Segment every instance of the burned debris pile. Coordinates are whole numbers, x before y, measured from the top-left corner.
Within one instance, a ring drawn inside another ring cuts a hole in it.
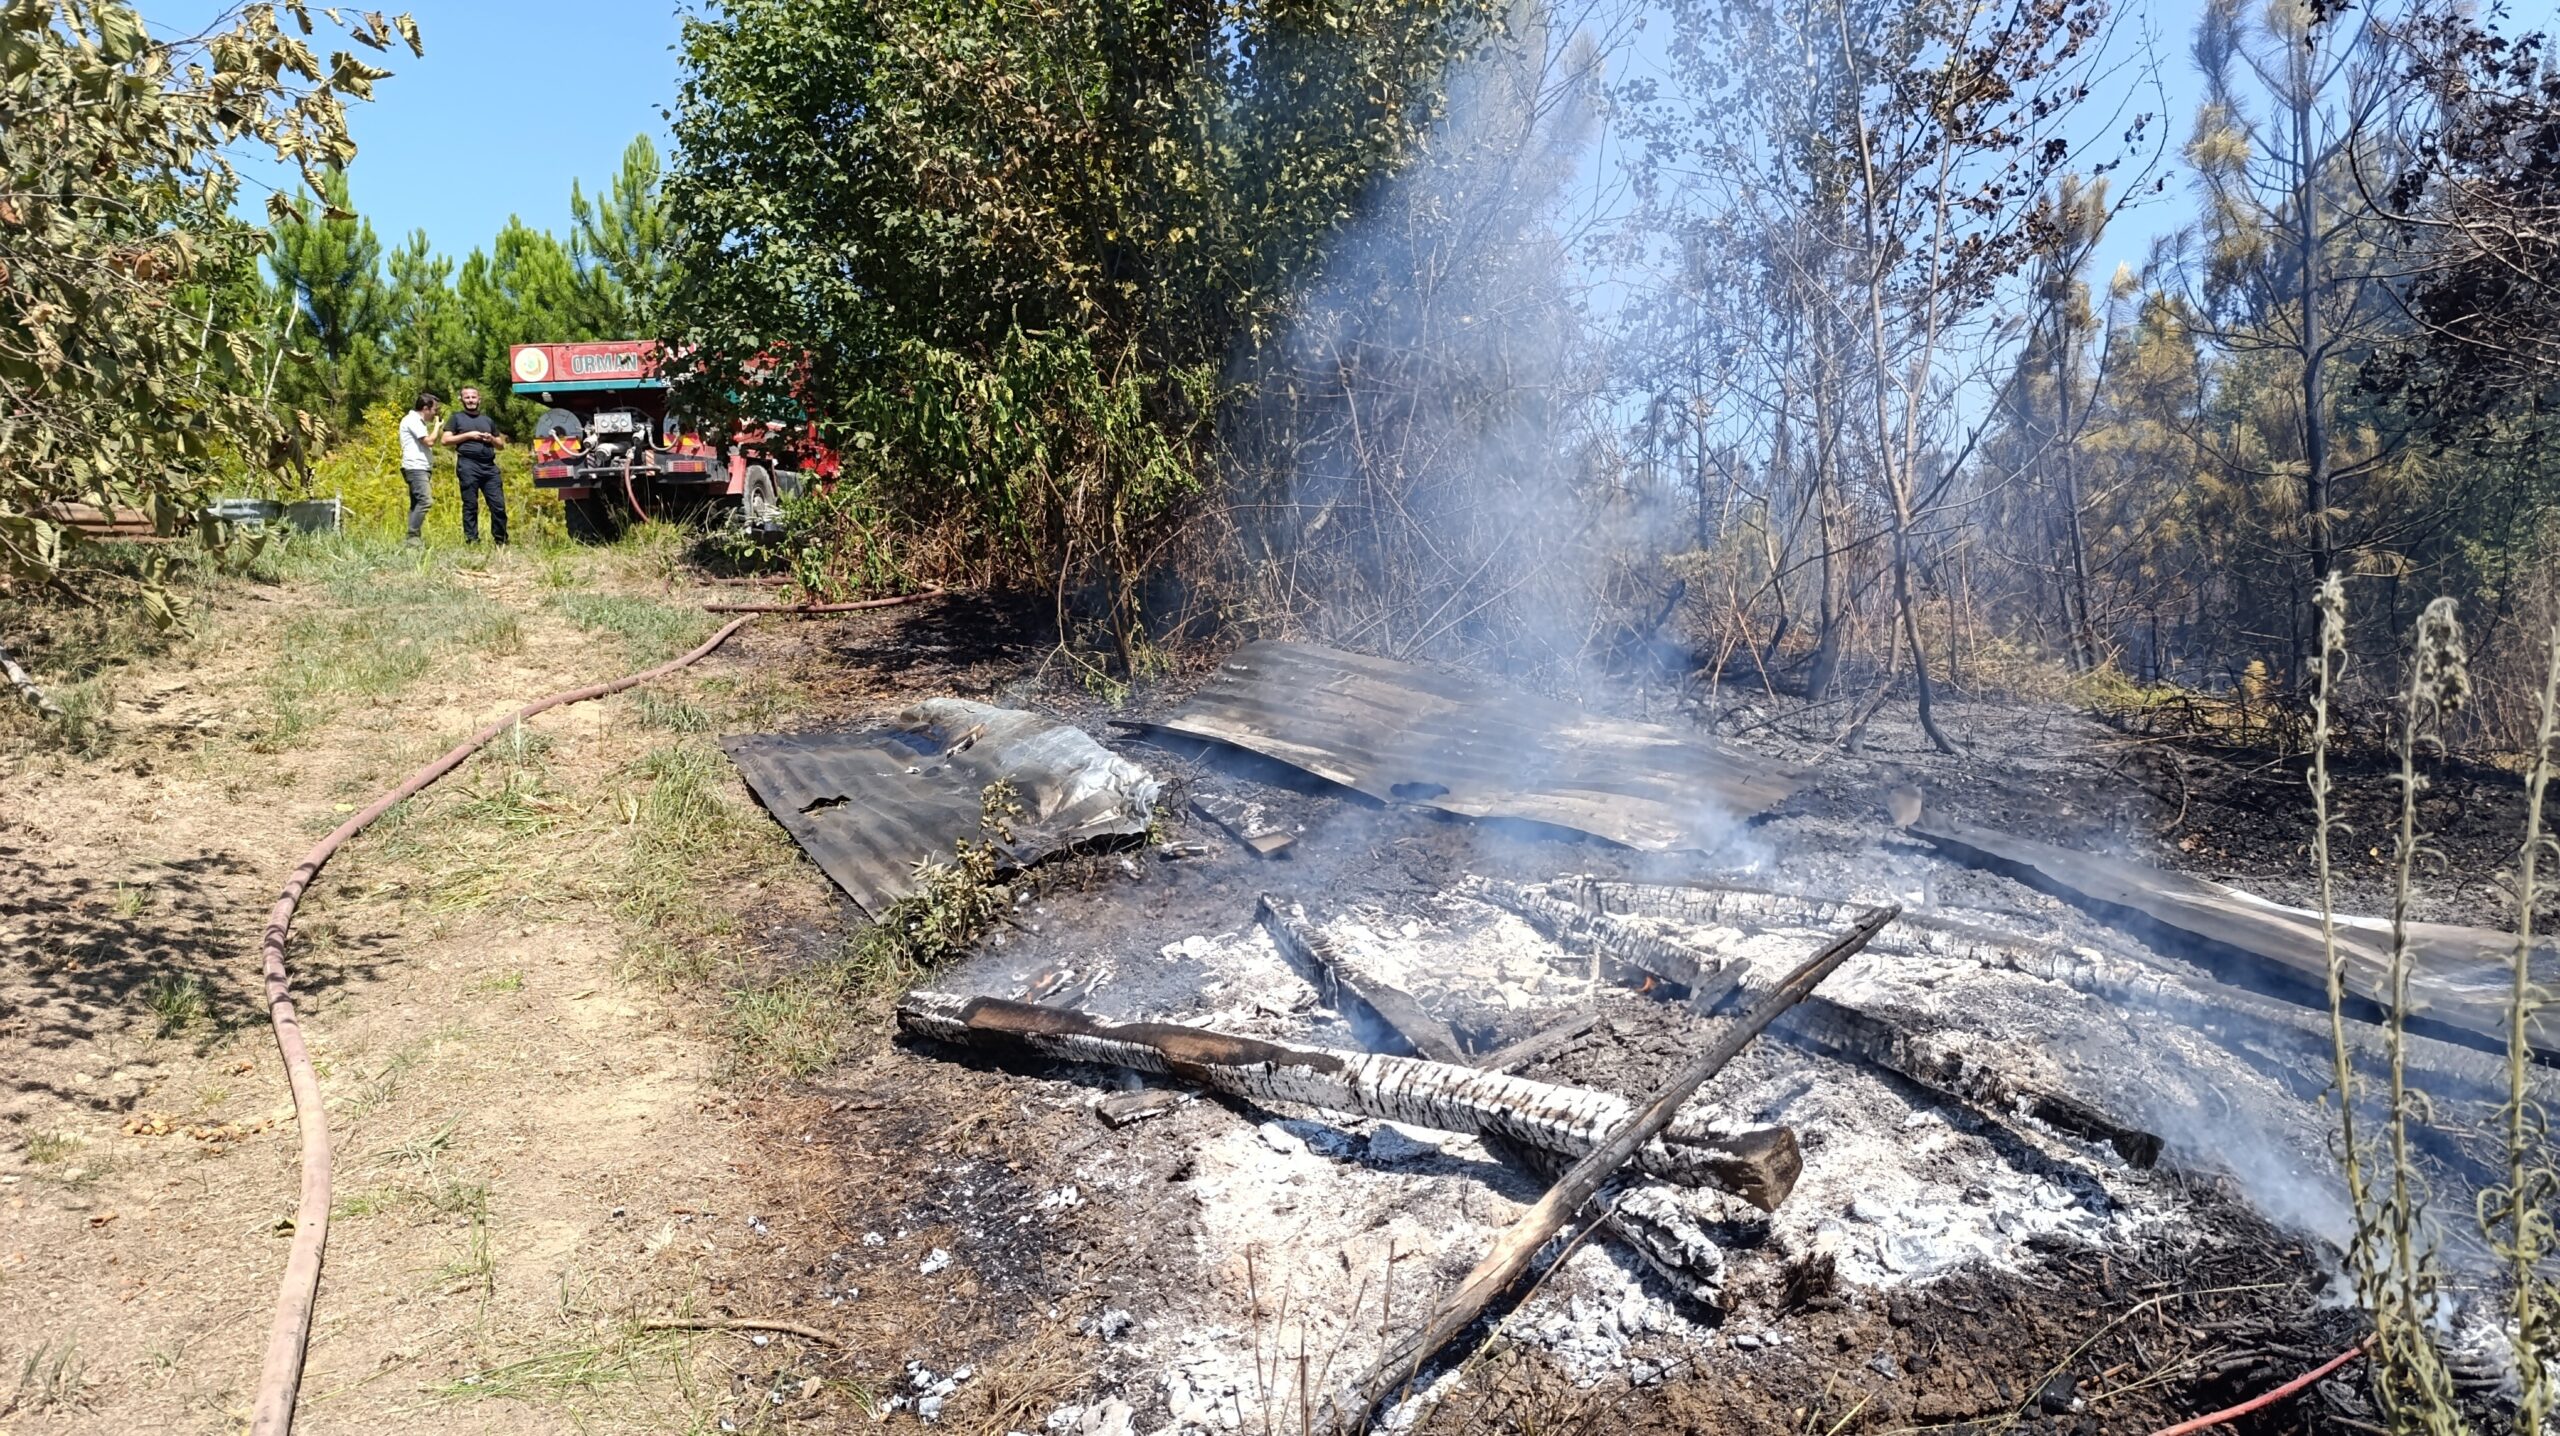
[[[1355,654],[1257,643],[1151,734],[1213,740],[1183,798],[1201,824],[1115,872],[1040,908],[896,1007],[907,1061],[966,1060],[1009,1098],[1081,1105],[1093,1134],[1048,1161],[1085,1222],[1144,1191],[1150,1153],[1192,1199],[1174,1279],[1116,1289],[1115,1325],[1068,1428],[1103,1410],[1145,1431],[1342,1422],[1466,1381],[1464,1354],[1503,1331],[1579,1383],[1660,1383],[1705,1361],[1780,1350],[1804,1312],[1852,1308],[1967,1274],[2013,1279],[2069,1256],[2171,1265],[2219,1247],[2198,1193],[2236,1191],[2278,1228],[2333,1242],[2340,1233],[2324,1108],[2330,1024],[2282,980],[2161,935],[2280,930],[2299,917],[2231,889],[1969,828],[1956,819],[1796,800],[1806,780],[1698,742]],[[912,819],[999,772],[1039,800],[1015,862],[1092,837],[1163,831],[1154,776],[1055,718],[932,703],[847,749],[869,774],[820,782],[747,739],[731,749],[795,836],[821,814],[837,825],[813,852],[863,904],[949,833]],[[2450,940],[2429,961],[2444,1020],[2404,1054],[2459,1102],[2493,1095],[2502,1064],[2461,1040],[2465,950]],[[1274,1341],[1329,1350],[1323,1373],[1292,1397],[1268,1378]],[[2453,1123],[2433,1154],[2457,1182],[2484,1172]],[[1691,1098],[1674,1079],[1710,1053],[1734,1059]],[[1272,759],[1340,787],[1269,786]],[[2349,1024],[2358,1060],[2382,1059],[2373,1030]],[[1291,1293],[1266,1332],[1274,1281]],[[1220,744],[1258,756],[1228,768]]]

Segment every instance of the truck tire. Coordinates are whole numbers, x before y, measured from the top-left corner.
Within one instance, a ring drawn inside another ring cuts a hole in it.
[[[772,471],[761,462],[745,467],[742,478],[741,514],[745,527],[752,533],[779,533],[781,525],[780,492]]]
[[[619,509],[601,492],[591,492],[583,496],[564,499],[567,533],[574,542],[595,544],[610,543],[621,529]]]

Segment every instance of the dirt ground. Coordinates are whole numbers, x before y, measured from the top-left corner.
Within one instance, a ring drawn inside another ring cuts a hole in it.
[[[716,733],[874,717],[933,693],[1033,702],[1068,714],[1168,779],[1164,844],[1048,865],[1023,884],[1030,905],[962,975],[977,991],[1097,949],[1135,971],[1158,944],[1235,923],[1271,875],[1183,811],[1188,791],[1243,783],[1341,840],[1285,871],[1307,893],[1428,893],[1487,863],[1526,874],[1629,865],[1595,845],[1542,834],[1492,843],[1420,811],[1378,812],[1268,767],[1145,742],[1111,722],[1169,707],[1192,680],[1178,676],[1114,710],[1053,663],[1036,615],[962,599],[818,624],[766,619],[675,681],[536,719],[341,854],[305,902],[292,951],[337,1148],[336,1207],[299,1423],[305,1432],[921,1430],[915,1397],[952,1376],[937,1430],[1083,1432],[1108,1399],[1129,1399],[1141,1433],[1164,1425],[1163,1397],[1119,1345],[1169,1289],[1194,1288],[1260,1342],[1272,1298],[1198,1256],[1198,1150],[1272,1116],[1205,1100],[1125,1131],[1094,1120],[1095,1077],[929,1052],[895,1040],[878,1003],[830,1016],[772,984],[840,952],[856,924],[839,897],[762,816],[710,741]],[[329,826],[462,734],[530,697],[653,663],[708,633],[711,585],[647,535],[613,549],[459,556],[325,548],[203,592],[191,636],[116,672],[104,741],[81,753],[18,729],[1,768],[0,982],[0,1432],[235,1432],[244,1424],[295,1205],[295,1126],[257,992],[257,930],[285,870]],[[2252,1392],[2337,1350],[2350,1335],[2318,1256],[2206,1180],[2178,1194],[2214,1236],[2102,1254],[2055,1248],[2024,1272],[1965,1274],[1878,1299],[1812,1286],[1754,1293],[1749,1323],[1786,1339],[1724,1345],[1713,1366],[1577,1385],[1528,1345],[1499,1340],[1431,1431],[2141,1431]],[[1950,703],[1975,752],[1941,760],[1888,711],[1856,759],[1830,758],[1801,810],[1846,825],[1893,781],[1964,795],[1968,816],[2061,837],[2141,840],[2283,893],[2283,805],[2130,765],[2073,715]],[[1630,1013],[1547,1075],[1641,1086],[1683,1039]],[[2353,1393],[2240,1429],[2352,1431]],[[1814,747],[1774,721],[1744,743],[1795,760]],[[1750,1080],[1780,1083],[1787,1056],[1763,1046]],[[1389,1250],[1390,1290],[1426,1290]],[[746,1318],[801,1330],[701,1329]],[[1491,1188],[1495,1212],[1533,1195]]]
[[[545,716],[344,851],[303,904],[292,955],[337,1150],[331,1236],[302,1400],[302,1431],[754,1430],[858,1400],[799,1338],[650,1328],[652,1318],[755,1314],[761,1286],[806,1255],[787,1133],[796,1101],[739,1076],[716,981],[687,983],[779,927],[805,942],[837,921],[823,880],[743,819],[746,800],[704,734],[788,707],[757,665],[790,634],[752,631],[671,685]],[[109,738],[91,757],[20,743],[0,785],[0,1263],[0,1432],[232,1432],[244,1424],[290,1232],[297,1173],[295,1122],[258,993],[257,934],[287,867],[344,814],[470,729],[536,695],[624,672],[708,631],[700,589],[651,552],[503,552],[475,558],[351,549],[201,592],[194,636],[115,672]],[[743,833],[681,829],[658,801],[688,783]]]

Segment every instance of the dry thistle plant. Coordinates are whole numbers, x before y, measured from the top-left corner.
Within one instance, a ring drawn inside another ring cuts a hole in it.
[[[2407,1081],[2405,1020],[2412,967],[2410,912],[2421,860],[2444,861],[2417,826],[2418,799],[2428,785],[2418,755],[2442,748],[2443,724],[2470,696],[2464,637],[2451,598],[2433,600],[2418,620],[2407,688],[2401,696],[2390,954],[2385,976],[2386,1079],[2378,1137],[2361,1130],[2359,1105],[2365,1098],[2348,1038],[2344,955],[2336,942],[2331,840],[2340,831],[2328,763],[2334,704],[2346,661],[2346,606],[2342,583],[2333,574],[2313,597],[2320,624],[2321,666],[2313,697],[2313,739],[2309,780],[2316,822],[2312,842],[2326,952],[2342,1169],[2355,1221],[2347,1258],[2360,1303],[2374,1326],[2366,1348],[2374,1363],[2375,1389],[2395,1430],[2448,1436],[2465,1431],[2449,1369],[2430,1333],[2442,1317],[2440,1274],[2427,1228],[2427,1193],[2410,1146],[2411,1126],[2435,1119],[2427,1095]],[[2560,761],[2560,626],[2550,635],[2537,745],[2526,770],[2527,809],[2517,880],[2517,922],[2508,1031],[2508,1091],[2501,1115],[2506,1143],[2504,1181],[2480,1193],[2477,1216],[2488,1245],[2506,1265],[2521,1431],[2541,1431],[2556,1402],[2547,1362],[2560,1353],[2560,1290],[2542,1268],[2556,1244],[2551,1209],[2560,1184],[2549,1162],[2546,1121],[2528,1086],[2531,1019],[2549,999],[2530,977],[2539,860],[2555,846],[2543,826],[2544,793]]]
[[[2519,1382],[2519,1431],[2544,1431],[2560,1402],[2548,1365],[2560,1355],[2560,1286],[2545,1272],[2544,1261],[2555,1245],[2553,1208],[2560,1195],[2560,1178],[2551,1165],[2546,1115],[2532,1099],[2527,1082],[2530,1028],[2535,1014],[2551,997],[2533,981],[2530,969],[2540,862],[2546,854],[2560,852],[2544,825],[2544,804],[2549,782],[2560,765],[2560,623],[2547,636],[2545,677],[2539,693],[2536,737],[2525,774],[2526,814],[2516,876],[2516,936],[2512,957],[2508,1044],[2509,1092],[2501,1114],[2506,1160],[2505,1181],[2480,1193],[2477,1214],[2492,1251],[2505,1263],[2511,1285],[2509,1319]]]

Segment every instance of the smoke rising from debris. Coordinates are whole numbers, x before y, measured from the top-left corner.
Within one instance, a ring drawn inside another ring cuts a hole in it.
[[[1566,33],[1542,6],[1526,4],[1451,80],[1445,112],[1410,165],[1336,243],[1320,277],[1300,300],[1292,332],[1255,364],[1262,400],[1239,453],[1246,487],[1258,495],[1246,540],[1272,608],[1293,615],[1305,636],[1401,657],[1469,655],[1552,682],[1572,678],[1601,640],[1597,575],[1618,542],[1601,479],[1607,442],[1597,421],[1604,377],[1579,296],[1583,285],[1562,216],[1595,135],[1602,46],[1587,32]]]

